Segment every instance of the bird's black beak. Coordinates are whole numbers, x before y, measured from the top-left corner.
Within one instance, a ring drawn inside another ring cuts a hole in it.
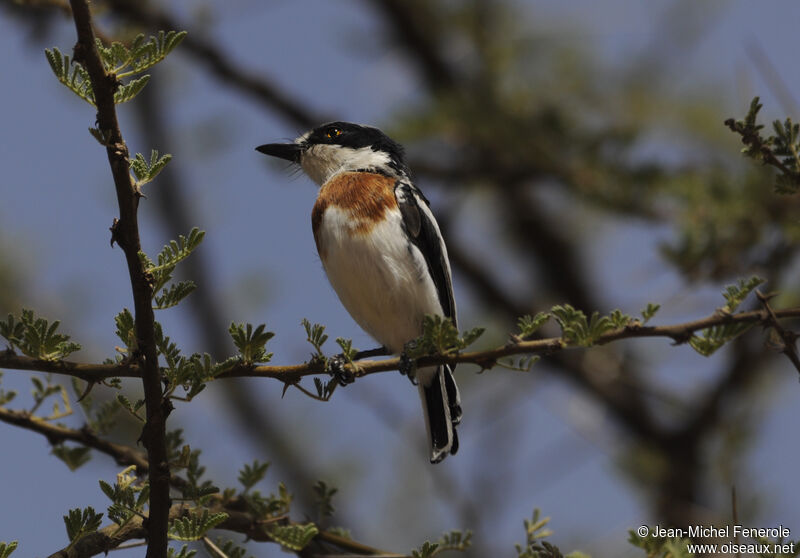
[[[303,150],[303,146],[295,143],[289,143],[287,144],[267,144],[256,147],[256,150],[264,154],[276,157],[290,161],[294,163],[299,163],[301,154]]]

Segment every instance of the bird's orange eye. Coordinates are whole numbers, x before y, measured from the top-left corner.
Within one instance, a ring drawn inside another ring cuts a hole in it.
[[[330,139],[336,138],[336,137],[340,136],[342,132],[341,129],[337,128],[331,128],[326,132],[326,136]]]

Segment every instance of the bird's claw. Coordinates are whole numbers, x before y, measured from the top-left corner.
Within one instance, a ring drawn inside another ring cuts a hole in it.
[[[340,385],[345,386],[354,382],[355,380],[355,374],[346,368],[348,362],[342,354],[341,354],[328,358],[327,366],[327,370],[329,373]]]
[[[416,342],[412,341],[405,345],[404,349],[401,353],[399,357],[400,360],[398,368],[399,372],[404,375],[407,376],[413,385],[418,385],[418,382],[415,376],[416,370],[415,361],[408,356],[408,351],[414,348]]]

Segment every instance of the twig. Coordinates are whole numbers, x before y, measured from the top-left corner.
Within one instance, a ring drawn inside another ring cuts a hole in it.
[[[147,420],[141,438],[148,452],[150,491],[150,515],[147,528],[148,549],[146,558],[159,558],[166,555],[169,505],[169,471],[166,446],[166,418],[170,411],[169,401],[162,397],[161,378],[154,335],[154,315],[152,307],[152,286],[138,254],[141,250],[137,217],[137,212],[140,196],[130,174],[128,152],[117,121],[114,94],[119,85],[115,76],[107,74],[96,48],[88,0],[70,0],[78,41],[74,48],[74,60],[85,67],[90,77],[97,110],[97,125],[107,139],[107,156],[114,180],[120,215],[112,230],[112,241],[116,241],[124,252],[128,267],[134,302],[137,345],[139,350],[146,405]]]
[[[792,331],[787,330],[779,323],[775,312],[770,306],[769,301],[772,296],[763,294],[756,289],[756,295],[768,314],[769,318],[769,325],[781,339],[782,343],[781,350],[800,373],[800,359],[796,347],[796,342],[798,335]]]
[[[602,345],[626,339],[641,338],[670,338],[678,345],[687,342],[695,332],[723,324],[750,323],[774,326],[775,320],[800,317],[800,307],[778,310],[758,310],[729,315],[716,312],[702,319],[670,325],[656,326],[644,326],[632,325],[602,334],[595,341],[595,345]],[[14,354],[11,350],[0,353],[0,368],[40,371],[79,377],[87,381],[98,381],[115,377],[142,377],[141,365],[131,363],[119,365],[85,364],[66,361],[47,361]],[[569,346],[561,336],[507,344],[486,350],[447,355],[435,355],[420,357],[416,362],[418,366],[429,366],[443,364],[470,363],[489,369],[496,365],[497,359],[508,356],[526,354],[539,354],[548,355],[569,349],[586,348]],[[318,362],[290,365],[253,365],[240,363],[215,378],[254,377],[274,378],[286,383],[293,383],[306,376],[326,374],[324,366]],[[359,360],[352,364],[344,364],[345,368],[361,376],[398,369],[401,361],[398,357],[382,360]]]

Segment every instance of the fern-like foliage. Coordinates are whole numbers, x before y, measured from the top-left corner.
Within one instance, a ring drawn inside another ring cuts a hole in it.
[[[159,156],[158,150],[152,149],[149,162],[141,153],[137,153],[134,158],[130,162],[130,169],[135,179],[137,187],[141,186],[152,181],[172,159],[172,154],[166,154]]]
[[[303,524],[277,525],[272,527],[268,530],[270,537],[284,548],[291,551],[299,551],[306,547],[319,532],[315,524],[311,523]]]
[[[550,314],[543,312],[539,312],[535,316],[527,315],[520,317],[517,323],[519,330],[517,337],[521,340],[524,340],[529,338],[536,334],[541,327],[550,319]]]
[[[773,123],[773,130],[774,134],[766,137],[762,135],[763,125],[757,123],[757,116],[762,107],[759,97],[755,97],[751,102],[748,112],[743,120],[727,119],[724,124],[734,132],[740,135],[742,142],[746,146],[741,150],[744,155],[757,161],[775,168],[780,172],[776,175],[774,187],[776,192],[782,194],[794,194],[800,190],[800,126],[788,118],[783,122],[776,119]]]
[[[314,358],[324,360],[325,358],[322,347],[329,337],[325,332],[325,326],[316,323],[312,324],[305,317],[301,322],[307,334],[307,340],[315,350]]]
[[[51,453],[65,463],[71,471],[74,471],[86,463],[91,459],[90,448],[83,446],[67,446],[63,444],[59,444],[52,447]]]
[[[425,315],[423,322],[423,333],[420,337],[408,344],[406,348],[406,353],[409,358],[418,358],[425,355],[437,354],[442,355],[454,354],[475,342],[484,333],[484,328],[474,328],[465,332],[461,336],[451,319],[438,315]]]
[[[18,541],[12,541],[8,543],[4,542],[0,542],[0,558],[9,558],[12,552],[17,549],[18,545]]]
[[[270,465],[269,462],[262,463],[257,460],[251,465],[247,464],[240,470],[238,479],[244,488],[244,493],[245,493],[264,478]]]
[[[332,501],[333,496],[338,492],[338,489],[334,487],[329,487],[325,482],[320,480],[315,483],[312,488],[316,499],[316,506],[320,520],[332,516],[335,510]]]
[[[700,336],[694,335],[689,339],[689,345],[700,354],[704,356],[709,356],[724,345],[740,335],[750,329],[754,324],[750,323],[738,322],[713,326],[702,331]]]
[[[70,341],[70,336],[56,332],[61,322],[57,320],[51,323],[42,317],[37,318],[31,310],[23,309],[20,318],[16,318],[10,313],[5,321],[0,321],[0,336],[4,337],[12,350],[16,348],[29,357],[47,360],[59,360],[81,349],[80,345]]]
[[[582,311],[576,309],[570,305],[566,304],[552,307],[551,312],[562,329],[562,336],[567,345],[591,346],[599,337],[608,332],[625,327],[633,323],[633,318],[615,309],[609,316],[602,316],[597,312],[593,312],[589,319]]]
[[[172,547],[168,548],[167,554],[167,558],[191,558],[197,554],[197,550],[189,549],[187,545],[183,544],[180,550],[177,550]]]
[[[56,77],[60,82],[74,92],[79,97],[93,106],[95,106],[94,94],[88,73],[82,65],[74,63],[68,54],[64,54],[56,46],[52,50],[48,49],[45,50],[46,57],[50,66]]]
[[[183,541],[194,541],[203,538],[207,532],[226,520],[229,517],[227,513],[221,512],[211,513],[207,508],[200,511],[193,509],[185,517],[177,518],[169,523],[168,535],[171,539]]]
[[[196,284],[192,281],[188,280],[176,283],[164,288],[161,292],[154,297],[155,305],[153,306],[154,310],[160,310],[169,308],[175,306],[196,289]]]
[[[105,71],[117,80],[117,87],[114,93],[114,103],[119,104],[131,100],[143,89],[150,79],[149,74],[134,78],[133,76],[148,69],[165,58],[186,36],[186,32],[160,31],[157,36],[146,39],[143,34],[138,35],[129,47],[119,42],[114,42],[106,48],[100,40],[96,38],[96,47]],[[96,102],[89,75],[85,67],[55,47],[45,50],[46,57],[51,68],[59,81],[81,98],[94,106]],[[90,129],[93,135],[103,144],[107,143],[104,133],[97,129]]]
[[[140,251],[139,255],[146,272],[153,276],[153,292],[158,293],[170,280],[176,265],[189,256],[199,245],[206,233],[195,226],[187,236],[180,235],[177,241],[172,239],[161,251],[157,257],[157,263],[152,261],[146,254]]]
[[[66,528],[69,541],[71,546],[84,535],[97,531],[100,526],[102,520],[103,514],[95,512],[95,510],[90,506],[84,509],[77,508],[69,510],[68,514],[63,517]]]
[[[5,405],[13,400],[17,396],[17,392],[13,390],[8,390],[0,389],[0,407]],[[2,372],[0,372],[0,379],[2,379]]]
[[[754,289],[766,281],[758,276],[754,276],[748,279],[741,279],[734,285],[730,285],[726,286],[723,295],[726,301],[726,305],[722,309],[729,313],[733,313]]]
[[[641,315],[645,324],[651,319],[652,319],[661,307],[662,305],[649,302],[646,307],[646,308],[641,311]]]
[[[232,323],[228,330],[236,347],[239,351],[242,361],[248,364],[258,362],[267,362],[272,359],[273,354],[266,351],[266,343],[276,334],[266,330],[265,324],[261,324],[254,329],[252,324],[238,324]]]

